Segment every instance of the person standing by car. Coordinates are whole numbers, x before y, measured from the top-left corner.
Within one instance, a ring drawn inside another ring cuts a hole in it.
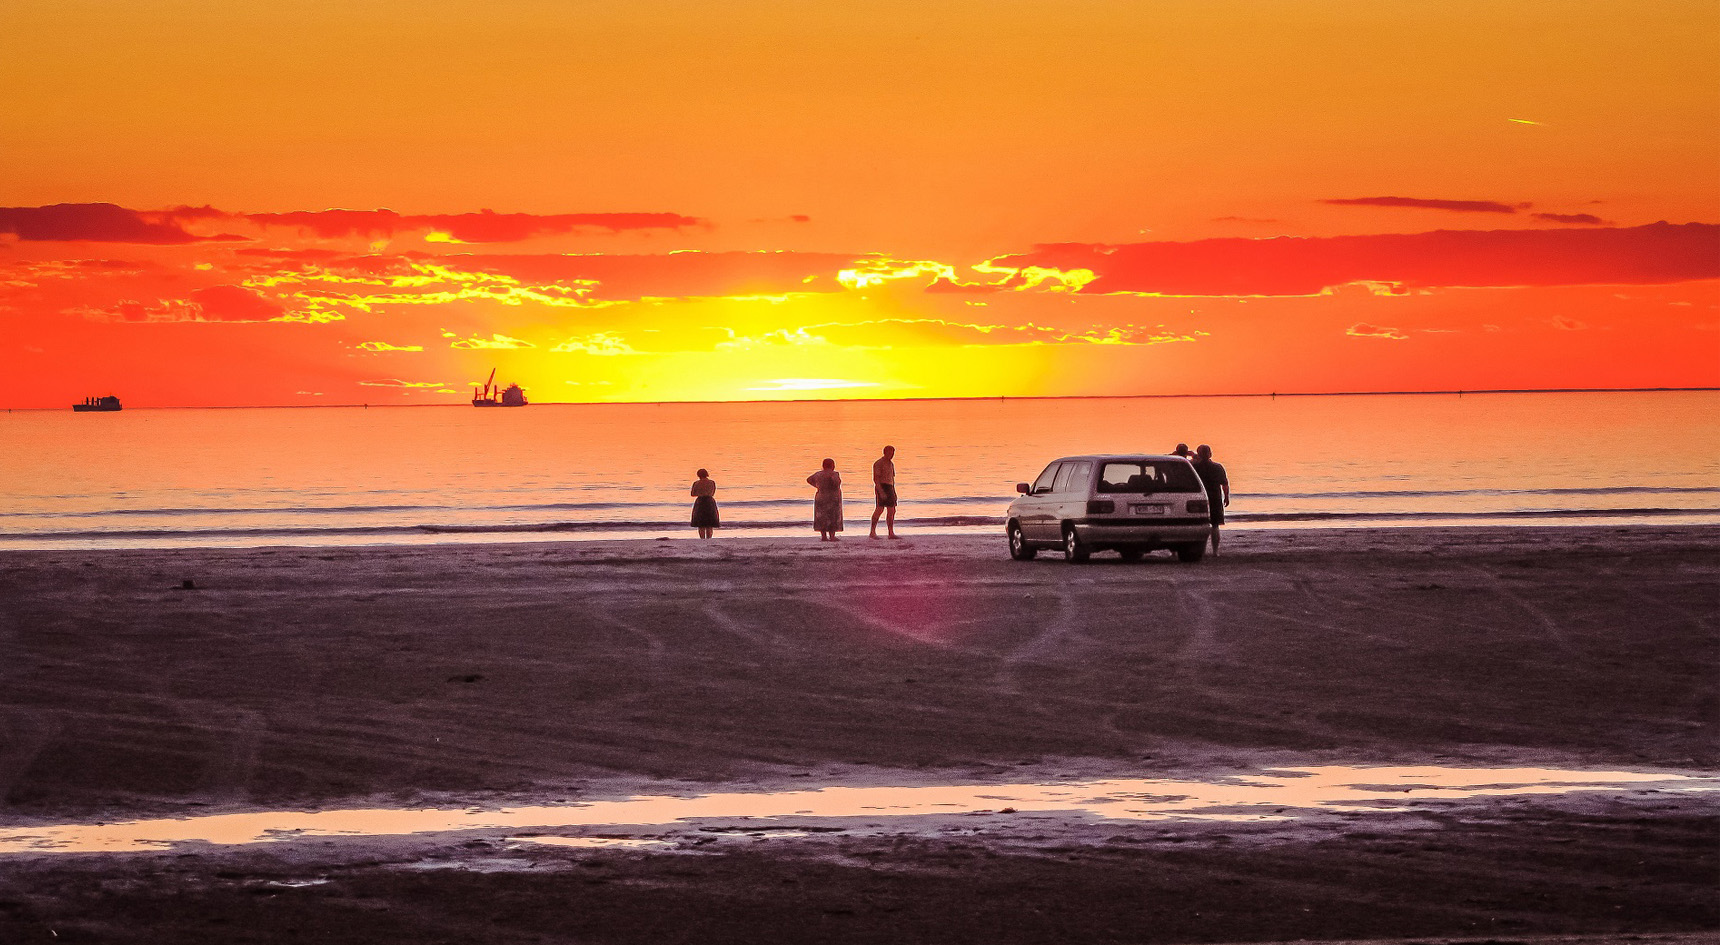
[[[1198,447],[1192,464],[1201,480],[1207,495],[1211,516],[1211,545],[1214,555],[1218,555],[1220,539],[1220,527],[1224,521],[1224,510],[1230,500],[1230,487],[1224,466],[1212,459],[1212,450],[1209,445],[1203,444]]]
[[[873,473],[876,505],[871,520],[870,539],[877,539],[877,525],[881,515],[886,515],[887,536],[890,540],[898,538],[894,532],[894,522],[898,501],[895,486],[895,468],[893,462],[895,447],[886,445],[883,449],[882,457],[875,461]]]

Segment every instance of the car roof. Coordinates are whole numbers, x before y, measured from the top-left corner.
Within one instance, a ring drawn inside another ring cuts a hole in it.
[[[1171,460],[1188,459],[1189,457],[1177,456],[1173,454],[1085,454],[1061,457],[1050,462],[1083,461],[1128,461]]]

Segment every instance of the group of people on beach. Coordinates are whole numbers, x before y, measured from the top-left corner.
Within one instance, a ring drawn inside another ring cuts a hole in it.
[[[808,476],[806,482],[815,489],[813,528],[819,532],[821,541],[838,541],[836,533],[844,530],[843,513],[842,479],[832,458],[824,458],[820,470]],[[1186,443],[1178,443],[1171,454],[1189,459],[1207,492],[1211,514],[1211,546],[1215,555],[1219,548],[1219,527],[1224,523],[1224,510],[1230,500],[1229,482],[1223,465],[1213,460],[1211,446],[1202,444],[1192,454]],[[898,499],[895,480],[895,447],[886,445],[873,465],[874,505],[869,538],[878,539],[879,518],[885,519],[887,539],[898,539],[894,526]],[[690,522],[701,538],[711,538],[720,521],[715,495],[717,485],[701,467],[689,494],[695,498]]]
[[[837,532],[844,530],[843,514],[842,479],[832,458],[822,460],[821,469],[807,477],[807,484],[815,488],[813,527],[819,532],[821,541],[837,541]],[[881,457],[873,463],[875,507],[871,519],[870,538],[877,539],[880,517],[885,520],[887,539],[898,539],[894,526],[898,500],[895,483],[894,446],[885,445]],[[716,485],[705,469],[699,469],[690,493],[695,499],[690,523],[698,532],[700,538],[710,538],[720,523],[715,497]]]

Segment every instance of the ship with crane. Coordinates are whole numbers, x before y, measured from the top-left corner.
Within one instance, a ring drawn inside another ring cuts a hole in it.
[[[496,369],[493,368],[483,388],[475,388],[471,403],[475,407],[523,407],[529,404],[522,388],[517,384],[511,384],[504,390],[494,384]]]
[[[115,412],[123,409],[120,399],[116,396],[109,395],[97,397],[87,397],[81,403],[73,404],[72,409],[76,412]]]

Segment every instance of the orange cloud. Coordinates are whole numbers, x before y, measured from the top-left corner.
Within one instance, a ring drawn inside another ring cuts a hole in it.
[[[1610,225],[1608,221],[1594,215],[1585,213],[1567,214],[1541,212],[1532,214],[1533,218],[1550,222],[1572,224],[1597,225]]]
[[[473,213],[406,215],[389,209],[368,210],[331,209],[277,213],[251,213],[236,216],[263,227],[289,227],[324,238],[393,236],[400,233],[423,231],[441,233],[460,243],[487,243],[516,242],[540,236],[564,234],[584,230],[601,230],[613,233],[632,230],[670,230],[709,225],[706,221],[685,215],[663,212],[585,213],[563,214],[497,213],[488,209]]]
[[[684,252],[648,255],[605,254],[601,255],[550,254],[538,255],[455,255],[439,257],[449,266],[511,278],[529,285],[590,283],[594,300],[629,301],[651,298],[699,298],[778,295],[795,292],[829,292],[839,290],[838,273],[869,261],[867,254],[737,251],[729,252]]]
[[[1358,323],[1351,326],[1344,333],[1349,336],[1393,340],[1406,340],[1408,336],[1396,328],[1383,327],[1365,323]]]
[[[1641,227],[1580,230],[1443,231],[1320,238],[1222,239],[1124,244],[1055,244],[992,261],[992,266],[1091,271],[1095,277],[1075,290],[1083,294],[1125,293],[1182,296],[1312,296],[1347,284],[1366,283],[1417,288],[1640,284],[1660,284],[1720,278],[1720,225],[1694,223],[1677,225],[1662,222]]]
[[[402,214],[389,209],[367,210],[336,209],[271,213],[235,213],[208,206],[183,206],[160,210],[136,210],[105,203],[0,208],[0,235],[9,234],[23,241],[80,241],[167,245],[213,242],[250,241],[253,237],[228,233],[194,233],[194,228],[233,225],[291,229],[314,238],[389,237],[405,233],[426,232],[428,239],[458,243],[503,243],[580,232],[671,231],[712,225],[699,218],[668,212],[630,212],[551,214],[476,212],[437,214]]]
[[[218,285],[193,291],[190,295],[191,299],[201,310],[206,320],[225,321],[267,321],[280,318],[286,313],[283,306],[248,289],[232,285]]]
[[[155,216],[106,203],[60,204],[38,207],[0,207],[0,234],[10,234],[23,241],[82,241],[164,245],[245,240],[249,238],[230,234],[203,236],[192,234],[183,229],[172,212]]]
[[[1438,199],[1386,196],[1375,197],[1323,199],[1321,203],[1336,205],[1432,209],[1456,212],[1477,212],[1511,214],[1530,207],[1530,203],[1508,204],[1495,201]]]
[[[223,284],[191,290],[188,298],[159,298],[149,303],[133,299],[121,299],[110,303],[73,306],[68,312],[99,321],[119,321],[143,323],[204,322],[244,323],[283,322],[315,323],[342,320],[340,315],[325,312],[293,310],[279,302],[244,287]]]

